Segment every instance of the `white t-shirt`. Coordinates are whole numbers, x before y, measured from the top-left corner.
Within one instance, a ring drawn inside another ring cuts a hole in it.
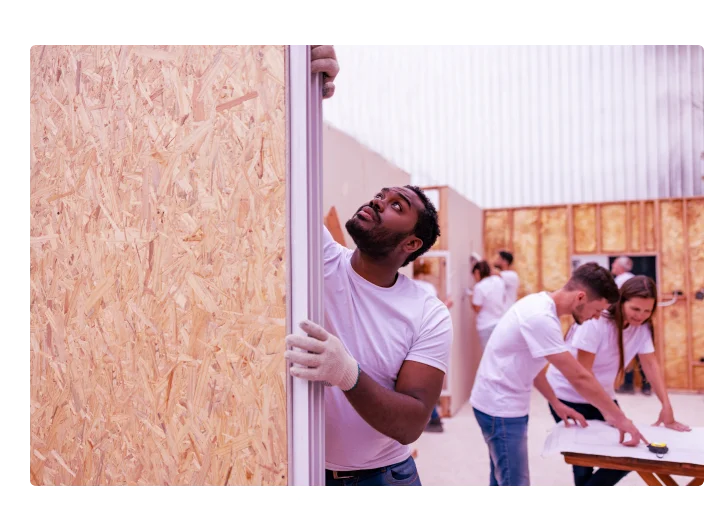
[[[615,277],[615,282],[618,288],[620,289],[621,287],[626,281],[635,276],[633,273],[629,272],[625,272]]]
[[[508,308],[516,302],[518,293],[519,283],[519,279],[518,275],[515,271],[511,270],[507,270],[505,271],[501,271],[501,276],[504,281],[506,288],[506,307]]]
[[[528,415],[530,404],[531,390],[535,378],[547,363],[546,356],[567,351],[554,300],[545,292],[525,296],[514,304],[501,319],[490,337],[481,360],[470,399],[471,405],[479,411],[495,417],[514,418]]]
[[[446,373],[448,365],[453,333],[449,311],[437,297],[430,294],[410,278],[399,273],[395,284],[388,288],[379,287],[365,280],[352,269],[351,258],[353,251],[335,242],[325,227],[324,232],[324,276],[325,328],[339,338],[367,375],[385,388],[393,390],[400,369],[404,361],[409,360],[429,365]],[[333,470],[352,470],[377,468],[403,461],[410,456],[410,448],[377,431],[357,413],[338,387],[325,387],[326,429],[326,468]]]
[[[617,328],[613,321],[603,314],[598,320],[591,319],[580,325],[575,324],[568,335],[568,343],[571,353],[577,358],[578,349],[595,354],[592,370],[593,374],[612,399],[616,397],[614,387],[619,368],[619,353]],[[624,358],[624,367],[638,354],[646,354],[655,352],[650,330],[646,324],[638,326],[630,326],[623,331]],[[550,364],[547,375],[548,380],[558,398],[567,401],[577,403],[589,403],[584,397],[579,394],[559,370]]]
[[[433,284],[427,281],[420,279],[414,279],[416,283],[420,286],[426,291],[433,296],[438,297],[437,290]]]
[[[481,280],[474,286],[472,300],[473,305],[482,307],[476,318],[476,325],[478,330],[489,328],[497,324],[506,310],[506,288],[503,280],[499,276],[491,275]]]

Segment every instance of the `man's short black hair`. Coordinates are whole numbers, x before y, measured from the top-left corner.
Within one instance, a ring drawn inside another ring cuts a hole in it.
[[[568,291],[573,291],[577,289],[583,289],[587,294],[590,301],[604,298],[609,304],[613,304],[619,300],[619,290],[610,272],[596,263],[591,262],[582,265],[577,268],[572,275],[565,288]]]
[[[512,265],[513,260],[514,258],[512,254],[512,253],[503,250],[498,252],[501,258],[507,262],[509,266]]]
[[[405,266],[426,252],[433,246],[440,235],[440,231],[437,212],[435,207],[425,194],[418,186],[406,185],[405,187],[415,192],[423,203],[424,207],[423,211],[419,211],[419,216],[413,234],[420,239],[423,243],[422,247],[410,255],[402,265]]]

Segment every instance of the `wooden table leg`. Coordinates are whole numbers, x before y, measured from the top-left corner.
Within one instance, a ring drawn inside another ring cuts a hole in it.
[[[667,486],[678,486],[677,482],[669,475],[667,474],[662,474],[658,473],[657,475],[663,483]]]
[[[662,486],[662,483],[656,478],[654,474],[640,471],[637,472],[646,483],[650,486]]]
[[[688,485],[689,486],[702,486],[703,483],[704,485],[704,478],[699,477],[695,477]]]

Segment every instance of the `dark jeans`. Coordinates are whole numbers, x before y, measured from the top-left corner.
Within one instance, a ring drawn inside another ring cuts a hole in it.
[[[440,418],[440,416],[438,412],[436,407],[434,407],[431,416],[431,420],[439,420]]]
[[[573,466],[574,481],[576,486],[612,486],[618,483],[629,472],[620,470],[606,469],[599,469],[595,472],[593,467],[577,466]],[[560,400],[560,401],[583,415],[586,420],[594,420],[605,421],[603,416],[597,408],[590,404],[576,403]],[[562,420],[555,412],[550,404],[550,412],[557,423]],[[614,399],[614,403],[619,404]]]
[[[632,388],[634,384],[634,376],[636,368],[638,368],[640,372],[642,383],[642,387],[648,386],[649,384],[644,372],[638,355],[636,355],[634,361],[633,367],[625,372],[623,386]]]
[[[382,468],[373,474],[335,479],[331,470],[326,470],[326,486],[421,486],[419,475],[413,457],[410,457],[404,461]]]

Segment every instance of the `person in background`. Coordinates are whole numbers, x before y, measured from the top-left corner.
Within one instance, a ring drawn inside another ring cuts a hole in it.
[[[616,390],[617,393],[626,394],[635,394],[634,383],[635,368],[639,369],[642,381],[641,390],[644,395],[651,395],[652,391],[651,386],[646,377],[640,361],[640,356],[636,355],[633,364],[626,363],[627,368],[624,376],[622,385]],[[612,262],[611,271],[615,278],[615,282],[620,289],[626,281],[635,276],[631,271],[633,268],[633,262],[628,256],[620,256]]]
[[[419,259],[414,264],[413,272],[415,282],[432,295],[442,300],[448,309],[452,307],[453,303],[449,295],[444,301],[439,295],[436,288],[432,283],[427,280],[430,275],[430,267],[427,261],[423,261],[423,259]],[[425,427],[425,432],[443,432],[444,428],[442,420],[436,405],[433,409],[429,423]]]
[[[514,260],[512,253],[502,250],[497,253],[494,262],[494,267],[498,270],[501,277],[504,281],[506,288],[506,307],[507,309],[515,303],[517,299],[520,280],[517,273],[511,268]]]
[[[689,427],[675,420],[673,409],[666,390],[665,380],[654,352],[652,321],[656,308],[657,291],[655,283],[647,276],[635,276],[624,283],[620,289],[619,300],[602,313],[602,317],[584,322],[581,326],[573,325],[568,335],[567,341],[580,364],[592,373],[616,404],[614,389],[615,380],[623,373],[624,367],[636,356],[641,357],[641,363],[652,382],[662,407],[655,425],[663,425],[668,428],[679,431],[691,431]],[[565,405],[580,413],[587,420],[604,420],[602,413],[579,394],[563,374],[552,365],[539,376],[544,376],[552,390],[546,389],[550,410],[556,422],[563,420],[554,410]],[[603,468],[596,471],[591,467],[573,466],[574,481],[576,486],[609,486],[617,483],[629,472]],[[542,382],[536,380],[536,387]]]
[[[483,351],[495,327],[506,310],[506,287],[502,278],[496,275],[492,275],[489,264],[483,260],[474,265],[472,271],[475,281],[475,285],[473,290],[472,303],[474,309],[477,314],[476,319],[476,325]]]

